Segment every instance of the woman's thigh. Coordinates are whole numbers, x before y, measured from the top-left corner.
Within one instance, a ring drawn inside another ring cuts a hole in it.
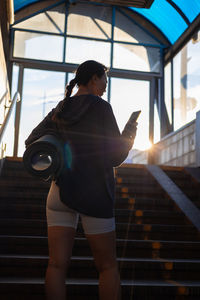
[[[72,251],[74,240],[75,233],[79,217],[78,213],[70,209],[64,204],[60,201],[59,188],[53,181],[47,198],[46,211],[48,230],[48,235],[49,255],[50,257],[49,264],[60,268],[64,267],[69,263]]]
[[[49,265],[50,265],[56,268],[63,269],[65,270],[69,265],[72,252],[73,245],[74,243],[75,229],[71,227],[55,226],[52,226],[48,227],[48,235],[49,257]]]

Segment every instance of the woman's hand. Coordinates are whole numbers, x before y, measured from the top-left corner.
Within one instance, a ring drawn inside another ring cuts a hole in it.
[[[133,122],[133,123],[128,122],[125,126],[125,127],[122,133],[122,136],[126,138],[130,139],[134,141],[134,140],[136,136],[137,128],[138,123],[137,122]]]

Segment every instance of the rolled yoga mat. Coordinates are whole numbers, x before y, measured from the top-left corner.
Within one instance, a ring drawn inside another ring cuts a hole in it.
[[[26,169],[31,175],[41,178],[45,180],[52,179],[56,179],[59,175],[63,168],[64,164],[64,146],[62,142],[58,138],[53,135],[44,135],[27,147],[24,153],[23,158],[23,162]]]

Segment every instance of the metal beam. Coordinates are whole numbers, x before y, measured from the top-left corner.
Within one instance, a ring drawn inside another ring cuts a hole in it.
[[[113,5],[126,6],[132,6],[142,8],[150,8],[154,0],[87,0],[87,2],[96,2],[105,3]]]
[[[150,107],[149,112],[149,139],[152,144],[153,144],[154,140],[154,107],[155,97],[156,85],[155,78],[153,78],[150,82],[150,88],[149,95],[150,93],[149,109]]]
[[[30,59],[18,58],[13,58],[12,61],[18,64],[22,64],[24,68],[40,69],[45,70],[61,72],[73,72],[77,69],[78,65],[79,64],[59,63],[60,62],[43,61]],[[150,80],[154,77],[159,78],[161,78],[161,74],[152,72],[144,72],[136,71],[124,70],[112,68],[110,68],[108,74],[108,75],[112,77],[116,77],[130,79],[146,80]]]
[[[116,77],[128,79],[144,80],[148,81],[152,79],[153,78],[159,78],[162,76],[158,73],[155,73],[135,71],[125,70],[116,69],[112,68],[114,69],[109,69],[109,71],[108,75],[112,77]]]
[[[200,211],[192,202],[180,189],[166,174],[159,166],[153,165],[147,165],[146,167],[151,174],[157,181],[159,184],[175,203],[183,212],[193,225],[200,231]]]
[[[113,61],[114,45],[113,43],[114,39],[114,32],[115,22],[116,14],[116,10],[115,6],[113,6],[112,11],[112,20],[111,35],[111,48],[110,52],[111,50],[110,55],[110,66],[112,69],[113,65]]]
[[[74,35],[63,33],[57,33],[45,31],[33,30],[20,28],[17,28],[13,29],[14,32],[17,31],[31,33],[42,35],[59,36],[69,38],[73,38],[87,40],[103,42],[111,43],[110,42],[127,45],[140,46],[155,48],[165,48],[164,46],[155,44],[147,43],[138,43],[122,41],[114,41],[113,38],[106,39],[91,37]]]
[[[173,45],[166,51],[164,59],[165,65],[185,46],[194,35],[195,33],[199,31],[200,27],[200,13],[197,17],[184,33],[181,36],[174,45]]]
[[[154,140],[154,106],[156,94],[156,79],[154,78],[150,80],[150,85],[149,98],[150,96],[149,103],[149,140],[152,144],[153,146]],[[147,151],[148,159],[148,164],[154,164],[154,151],[153,153],[154,147],[150,148],[148,152]]]

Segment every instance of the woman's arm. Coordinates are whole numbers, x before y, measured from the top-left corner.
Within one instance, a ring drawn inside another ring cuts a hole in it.
[[[114,167],[118,166],[125,160],[128,155],[129,152],[132,147],[134,141],[135,135],[133,132],[130,136],[130,131],[124,129],[121,135],[112,109],[112,108],[110,104],[106,104],[108,105],[105,105],[104,117],[104,121],[105,143],[105,154],[107,158],[108,163],[112,165]]]

